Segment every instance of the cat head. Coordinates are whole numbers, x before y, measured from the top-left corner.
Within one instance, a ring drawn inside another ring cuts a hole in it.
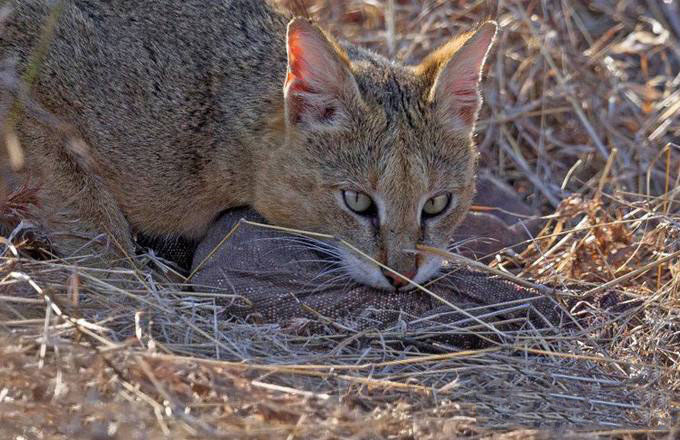
[[[289,23],[287,35],[288,66],[283,95],[285,110],[285,144],[271,153],[259,174],[255,208],[273,224],[334,235],[347,241],[367,255],[418,283],[422,283],[433,277],[442,265],[439,258],[415,253],[417,243],[446,249],[454,230],[470,206],[475,186],[474,180],[477,154],[472,137],[481,101],[479,86],[482,68],[498,27],[494,22],[486,22],[473,32],[457,37],[428,56],[418,66],[404,66],[352,45],[340,45],[308,20],[296,18]],[[406,281],[346,247],[339,247],[337,251],[343,271],[355,280],[378,288],[393,289],[407,286]]]

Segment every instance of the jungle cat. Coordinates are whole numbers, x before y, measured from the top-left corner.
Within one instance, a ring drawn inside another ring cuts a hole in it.
[[[390,290],[408,285],[405,276],[420,284],[435,276],[442,263],[438,258],[414,253],[417,243],[446,249],[454,229],[467,211],[473,196],[477,153],[472,137],[481,101],[479,83],[485,59],[496,34],[496,23],[489,21],[451,40],[415,65],[403,65],[365,49],[337,41],[308,19],[296,17],[265,1],[243,0],[16,0],[0,36],[0,57],[16,57],[20,71],[30,64],[51,16],[57,20],[31,91],[33,98],[48,110],[77,129],[77,134],[89,147],[94,168],[87,167],[65,146],[66,138],[24,116],[15,125],[31,169],[39,170],[46,205],[72,228],[108,232],[128,253],[134,250],[133,234],[200,239],[221,211],[240,206],[253,206],[270,224],[333,235],[348,241],[362,252],[404,276],[394,274],[341,245],[334,250],[345,275],[367,285]]]

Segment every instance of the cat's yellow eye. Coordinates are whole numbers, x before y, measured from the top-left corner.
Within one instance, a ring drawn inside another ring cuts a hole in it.
[[[451,195],[447,194],[442,194],[431,198],[426,201],[423,207],[423,212],[428,216],[435,216],[441,213],[448,207]]]
[[[343,198],[345,203],[349,209],[359,214],[367,214],[373,207],[373,202],[371,198],[367,195],[363,193],[350,190],[344,190],[343,193]]]

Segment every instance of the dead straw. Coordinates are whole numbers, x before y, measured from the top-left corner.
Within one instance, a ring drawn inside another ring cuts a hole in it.
[[[489,266],[426,248],[421,249],[554,296],[581,327],[565,325],[549,337],[529,328],[502,334],[508,343],[478,350],[465,350],[429,340],[445,330],[432,323],[408,334],[398,324],[386,330],[353,331],[351,325],[329,326],[325,334],[300,334],[277,325],[237,321],[221,314],[224,295],[187,291],[184,279],[162,273],[146,259],[121,260],[118,267],[96,268],[100,250],[91,243],[73,258],[38,260],[29,255],[34,237],[16,227],[27,214],[25,198],[8,199],[0,181],[0,206],[15,215],[0,236],[0,439],[31,435],[49,438],[241,438],[245,439],[418,438],[675,438],[679,429],[673,416],[680,407],[680,210],[677,187],[680,168],[680,65],[678,3],[650,0],[644,2],[564,0],[553,2],[536,0],[403,2],[296,0],[327,29],[383,53],[414,62],[454,34],[490,16],[502,26],[484,85],[485,100],[479,131],[481,164],[509,183],[550,221],[520,255],[499,254]],[[68,136],[68,128],[33,102],[19,80],[3,65],[0,80],[6,98],[22,100],[25,111]],[[0,151],[0,180],[12,174],[5,150]],[[496,330],[480,319],[473,331],[491,335]]]

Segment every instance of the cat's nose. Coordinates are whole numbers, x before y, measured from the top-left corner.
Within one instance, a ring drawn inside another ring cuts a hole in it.
[[[412,280],[416,275],[416,270],[409,271],[403,274],[403,277],[392,272],[383,269],[382,271],[384,275],[388,281],[393,287],[397,289],[405,286],[409,284],[406,278]]]

